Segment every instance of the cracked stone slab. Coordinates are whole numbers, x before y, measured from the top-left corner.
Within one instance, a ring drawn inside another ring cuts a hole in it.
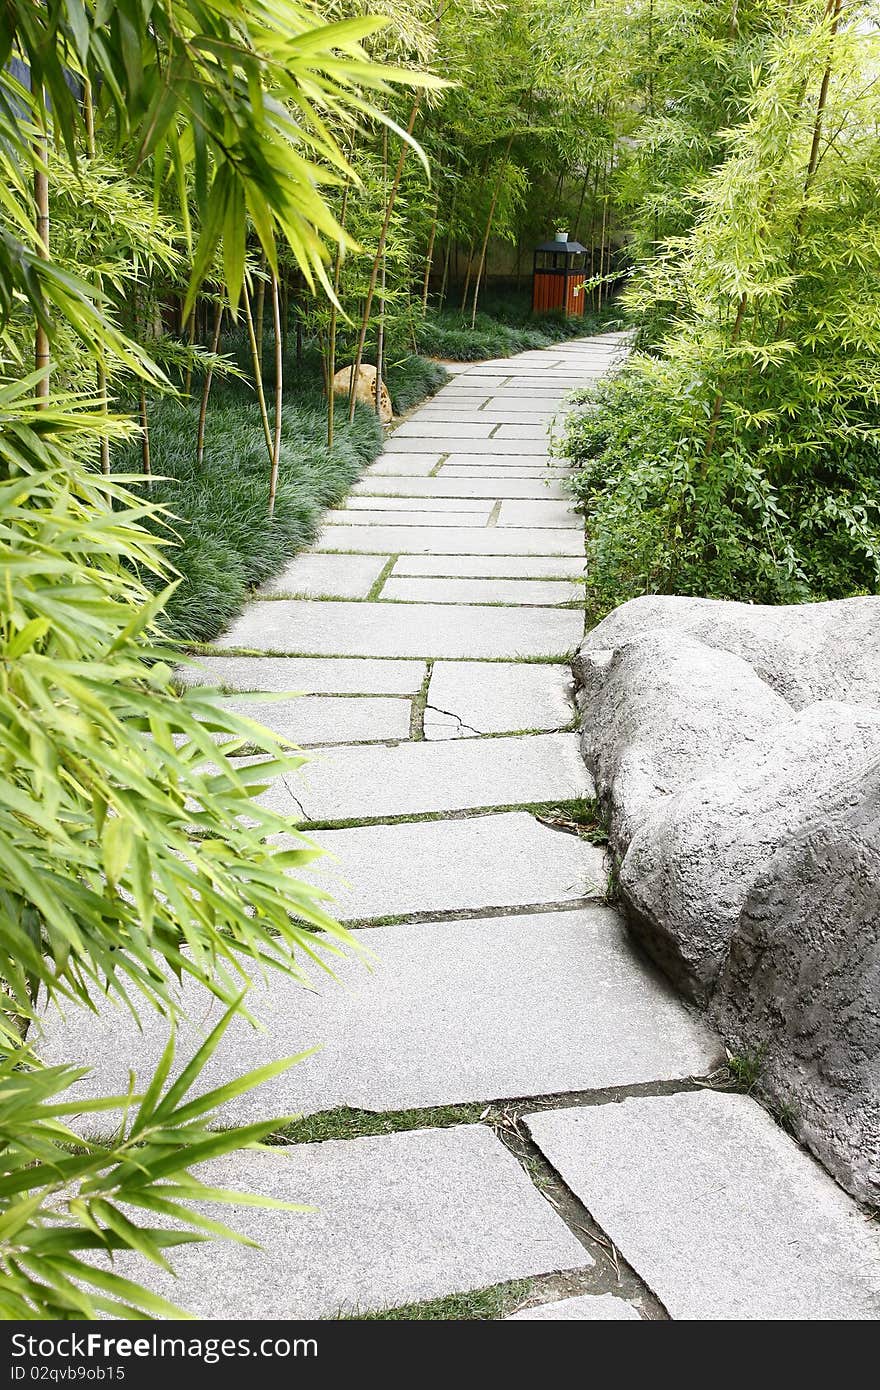
[[[668,986],[642,964],[616,911],[591,905],[576,911],[375,927],[354,933],[359,952],[334,965],[336,980],[317,971],[310,991],[275,973],[256,978],[246,1004],[260,1028],[240,1016],[230,1024],[198,1081],[199,1093],[224,1085],[237,1076],[320,1043],[319,1049],[293,1069],[226,1103],[220,1113],[223,1124],[246,1124],[257,1115],[313,1113],[345,1106],[382,1112],[525,1096],[562,1094],[686,1077],[709,1072],[723,1055],[719,1040],[698,1018],[687,1012]],[[72,1057],[94,1069],[76,1089],[79,1097],[126,1093],[130,1071],[135,1073],[137,1090],[146,1088],[167,1040],[167,1021],[155,1014],[143,1017],[144,1032],[133,1029],[126,1009],[107,1005],[97,1015],[82,1007],[48,1014],[40,1052],[47,1063]],[[223,1006],[190,981],[179,990],[184,1016],[178,1028],[179,1057],[192,1057],[223,1014]]]
[[[573,557],[452,556],[409,555],[397,558],[391,575],[467,577],[483,578],[584,579],[584,560]]]
[[[363,480],[357,484],[354,491],[357,496],[392,497],[408,497],[412,499],[492,499],[507,498],[544,500],[548,498],[563,501],[569,496],[562,489],[545,480],[547,474],[543,471],[536,477],[469,476],[459,469],[458,474],[438,476],[430,479],[410,479],[386,477]]]
[[[583,529],[547,528],[543,529],[474,527],[408,526],[402,524],[394,526],[355,527],[329,525],[322,530],[315,547],[319,551],[351,552],[385,554],[389,553],[567,555],[584,554]]]
[[[519,738],[497,738],[457,742],[407,742],[394,745],[343,746],[320,752],[295,774],[277,777],[260,799],[263,804],[298,821],[304,816],[311,821],[361,820],[573,799],[592,794],[592,784],[580,754],[576,735],[552,733]]]
[[[699,1091],[530,1115],[526,1122],[535,1142],[611,1239],[676,1320],[876,1320],[880,1314],[880,1233],[857,1206],[754,1100],[741,1094]]]
[[[440,661],[434,665],[428,691],[428,701],[424,716],[424,733],[427,740],[474,737],[476,733],[501,733],[524,729],[557,729],[571,723],[574,717],[573,684],[570,670],[563,666],[468,662],[452,663]]]
[[[390,557],[374,556],[341,556],[306,553],[297,556],[275,576],[264,584],[258,592],[257,598],[270,598],[276,595],[312,598],[366,598]]]
[[[427,526],[434,528],[466,528],[485,527],[491,508],[486,508],[484,513],[465,511],[445,513],[432,510],[423,510],[405,513],[393,509],[383,510],[378,508],[351,510],[346,509],[330,510],[324,513],[325,526],[358,526],[362,527]]]
[[[522,1309],[505,1320],[623,1320],[628,1319],[641,1320],[635,1308],[622,1299],[610,1294],[578,1296]]]
[[[584,518],[572,510],[572,501],[564,502],[556,500],[503,500],[497,522],[498,527],[526,528],[541,527],[556,527],[583,530]]]
[[[443,453],[409,455],[399,452],[392,457],[384,454],[365,470],[364,476],[379,476],[388,474],[406,476],[427,476],[442,459]]]
[[[216,647],[240,647],[311,656],[349,656],[415,658],[493,658],[564,657],[578,643],[584,622],[577,610],[514,610],[473,606],[462,610],[445,605],[399,605],[278,599],[271,603],[251,604],[218,641]]]
[[[259,1248],[228,1241],[181,1246],[172,1253],[177,1279],[134,1255],[116,1255],[113,1269],[138,1279],[196,1316],[207,1319],[276,1320],[326,1318],[427,1300],[541,1273],[589,1268],[593,1261],[508,1151],[485,1126],[473,1125],[277,1148],[268,1152],[242,1152],[201,1166],[197,1175],[211,1185],[267,1195],[284,1202],[306,1203],[315,1210],[303,1212],[205,1204],[206,1213],[250,1237]]]
[[[382,599],[411,602],[429,602],[455,604],[494,604],[532,606],[557,606],[576,601],[583,596],[583,588],[574,583],[562,581],[462,578],[388,578],[379,594]]]
[[[367,697],[304,696],[292,700],[267,702],[238,699],[225,702],[227,708],[238,715],[255,720],[283,738],[302,746],[318,744],[348,744],[360,741],[410,738],[411,699],[396,697]]]
[[[332,912],[341,920],[354,921],[419,913],[472,911],[560,904],[603,895],[607,876],[603,852],[587,841],[546,827],[526,812],[510,812],[458,819],[369,826],[312,833],[309,838],[335,856],[335,866],[324,860],[302,872],[304,876],[333,892]]]
[[[424,661],[358,658],[314,658],[250,656],[204,656],[194,663],[178,668],[176,676],[186,684],[211,685],[236,692],[267,691],[310,694],[415,695],[422,687],[426,671]]]

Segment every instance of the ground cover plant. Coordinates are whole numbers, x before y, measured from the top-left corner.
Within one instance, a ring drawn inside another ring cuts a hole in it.
[[[374,411],[360,402],[349,422],[347,398],[337,401],[333,444],[327,444],[327,406],[318,353],[306,349],[298,362],[291,343],[285,356],[278,476],[272,517],[266,507],[266,446],[252,386],[241,376],[229,376],[214,383],[205,423],[203,455],[199,460],[197,445],[200,409],[199,378],[194,379],[192,396],[166,395],[150,400],[148,407],[153,482],[139,490],[169,513],[169,557],[179,579],[164,609],[163,624],[167,635],[183,642],[205,642],[214,639],[240,610],[249,594],[315,538],[323,511],[340,503],[356,479],[382,449],[383,429]],[[435,363],[411,354],[389,364],[386,376],[395,412],[401,414],[440,387],[447,373]],[[124,475],[138,472],[142,441],[134,438],[113,453],[113,469]],[[247,355],[239,340],[226,344],[230,358],[245,360]],[[275,386],[271,369],[264,380],[271,397]],[[268,408],[270,427],[274,432],[275,406]]]
[[[420,351],[430,356],[459,361],[472,361],[509,356],[522,351],[549,347],[556,343],[600,331],[604,328],[620,328],[623,314],[613,299],[601,312],[590,310],[575,319],[562,314],[531,314],[527,295],[494,296],[487,293],[475,318],[453,307],[440,308],[430,305],[415,330],[415,339]]]

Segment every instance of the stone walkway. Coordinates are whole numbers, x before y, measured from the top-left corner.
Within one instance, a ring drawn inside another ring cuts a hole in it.
[[[266,1031],[235,1023],[209,1066],[204,1086],[321,1041],[322,1051],[225,1112],[231,1122],[270,1112],[320,1115],[320,1139],[215,1163],[211,1180],[315,1205],[310,1214],[244,1208],[223,1217],[261,1242],[262,1251],[233,1246],[185,1247],[174,1255],[180,1281],[149,1273],[154,1286],[201,1316],[291,1318],[391,1308],[525,1279],[508,1300],[516,1320],[875,1318],[880,1310],[880,1246],[860,1211],[751,1098],[710,1088],[724,1057],[716,1039],[636,954],[615,911],[604,904],[607,873],[601,850],[571,830],[592,790],[576,744],[568,655],[582,637],[583,530],[547,452],[547,426],[569,390],[609,370],[622,345],[613,334],[468,367],[389,435],[385,452],[328,520],[315,549],[295,559],[245,611],[202,664],[199,677],[241,692],[304,690],[300,699],[237,707],[315,750],[305,775],[275,784],[269,797],[334,855],[315,871],[367,953],[309,994],[274,977],[256,985],[248,1004]],[[49,1025],[46,1056],[94,1060],[93,1092],[120,1087],[159,1056],[163,1027],[133,1037],[129,1019],[117,1012]],[[181,1050],[194,1046],[214,1017],[201,995]]]

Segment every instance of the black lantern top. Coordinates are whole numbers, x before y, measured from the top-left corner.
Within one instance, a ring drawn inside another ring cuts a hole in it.
[[[536,253],[551,253],[573,255],[586,254],[586,248],[577,241],[553,239],[541,244],[535,248]]]

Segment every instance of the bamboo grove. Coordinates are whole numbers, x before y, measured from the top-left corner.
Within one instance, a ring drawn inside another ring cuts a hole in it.
[[[190,1169],[198,1160],[259,1142],[288,1117],[270,1117],[241,1131],[215,1126],[216,1105],[268,1076],[267,1070],[197,1099],[199,1074],[258,968],[301,979],[354,947],[300,871],[316,852],[255,799],[273,773],[297,768],[297,755],[207,691],[179,685],[177,639],[210,641],[254,586],[303,543],[381,445],[380,421],[356,396],[358,365],[373,365],[402,410],[444,379],[434,357],[492,355],[506,295],[527,295],[533,247],[563,226],[588,248],[590,315],[631,324],[635,350],[623,372],[570,418],[565,441],[588,517],[588,594],[597,613],[638,592],[677,591],[773,602],[875,590],[880,570],[877,431],[880,348],[880,160],[876,0],[156,0],[5,0],[0,7],[0,858],[0,1136],[0,1314],[23,1318],[173,1313],[111,1262],[123,1250],[164,1265],[176,1243],[228,1233],[192,1205],[209,1194]],[[40,1065],[39,1011],[106,999],[168,1015],[170,1044],[144,1094],[106,1099],[108,1139],[86,1141],[71,1126],[79,1068]],[[174,1019],[205,989],[229,1011],[197,1057],[174,1061]],[[334,376],[350,368],[348,396],[333,393]]]

